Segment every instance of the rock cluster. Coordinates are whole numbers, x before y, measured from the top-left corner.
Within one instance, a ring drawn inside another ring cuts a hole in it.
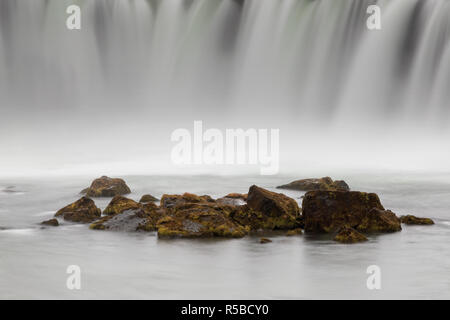
[[[433,224],[433,220],[426,218],[419,218],[409,215],[398,218],[396,214],[384,208],[377,194],[349,190],[345,182],[334,181],[329,178],[300,180],[303,184],[302,188],[315,189],[306,193],[300,208],[295,200],[281,193],[276,193],[254,185],[249,188],[248,194],[231,193],[219,199],[214,199],[207,195],[197,195],[189,193],[162,196],[159,205],[155,204],[158,199],[150,195],[144,195],[138,202],[122,196],[130,190],[123,180],[103,177],[94,181],[86,193],[87,195],[114,196],[101,215],[101,210],[97,208],[93,200],[86,196],[58,211],[55,215],[69,221],[85,223],[91,223],[90,228],[96,230],[137,231],[157,231],[158,238],[201,238],[216,237],[239,238],[253,232],[284,230],[286,236],[302,235],[302,228],[307,233],[328,233],[336,241],[344,243],[353,243],[367,241],[366,234],[396,232],[401,230],[401,223],[410,224]],[[59,224],[57,219],[51,219],[41,224],[55,226]],[[270,239],[262,238],[260,243],[268,243]]]

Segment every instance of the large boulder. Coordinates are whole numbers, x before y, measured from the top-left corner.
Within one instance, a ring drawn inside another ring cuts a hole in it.
[[[174,237],[189,238],[220,237],[237,238],[245,236],[249,230],[229,217],[229,213],[230,207],[222,206],[212,202],[206,201],[198,201],[189,203],[185,202],[166,209],[165,214],[157,223],[158,237],[163,238],[172,238]]]
[[[270,191],[253,185],[250,188],[248,193],[247,204],[239,208],[238,211],[233,214],[233,218],[241,224],[251,226],[251,229],[278,230],[294,229],[299,226],[298,220],[300,217],[301,211],[296,201],[293,199],[283,194]]]
[[[368,193],[353,191],[311,191],[306,193],[303,199],[302,208],[305,232],[314,232],[325,233],[334,232],[344,225],[355,228],[363,222],[363,219],[370,220],[369,224],[376,220],[375,216],[368,217],[370,211],[374,208],[384,210],[379,198],[375,193]]]
[[[71,204],[59,210],[55,215],[55,217],[62,216],[66,220],[75,222],[88,223],[100,218],[101,214],[101,210],[97,207],[92,199],[86,197],[82,197],[82,198]]]
[[[338,180],[334,181],[329,177],[325,177],[317,179],[315,178],[298,180],[291,182],[291,183],[279,186],[276,188],[304,191],[322,190],[333,191],[339,191],[337,190],[345,191],[349,191],[350,189],[347,183],[342,180]]]
[[[126,184],[124,180],[119,178],[110,178],[106,176],[102,176],[102,177],[94,180],[89,188],[82,190],[81,193],[89,197],[113,197],[117,195],[125,195],[131,193],[130,188]]]
[[[412,215],[403,215],[405,216],[401,216],[400,219],[401,223],[403,223],[409,225],[433,225],[434,223],[434,221],[432,219],[428,218],[422,218],[416,217]]]
[[[342,226],[334,239],[335,241],[343,243],[354,243],[368,241],[368,240],[365,236],[354,229],[347,226]]]

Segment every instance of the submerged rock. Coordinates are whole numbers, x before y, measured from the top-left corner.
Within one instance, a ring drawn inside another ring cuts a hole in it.
[[[261,244],[270,243],[273,241],[267,238],[260,238],[260,242]]]
[[[155,197],[149,194],[145,194],[147,195],[143,195],[139,201],[140,203],[144,203],[153,202],[159,201],[160,200]]]
[[[62,216],[66,220],[76,222],[88,223],[100,218],[101,214],[101,210],[97,207],[92,199],[86,197],[82,197],[82,198],[71,204],[59,210],[55,215],[55,217]]]
[[[320,232],[325,233],[334,232],[344,225],[355,228],[363,222],[363,219],[366,219],[367,228],[373,228],[375,223],[380,222],[374,215],[369,217],[369,213],[373,208],[384,210],[377,194],[372,193],[368,193],[353,191],[311,191],[306,193],[302,203],[303,216],[305,232]]]
[[[285,185],[278,186],[277,188],[283,189],[287,189],[303,191],[325,190],[330,191],[349,191],[350,189],[347,183],[342,180],[338,180],[334,181],[329,177],[324,177],[319,179],[314,178],[308,179],[297,180]]]
[[[298,228],[297,229],[289,230],[286,234],[286,236],[294,236],[303,234],[303,233],[302,229]]]
[[[254,185],[250,187],[247,200],[247,205],[241,206],[237,211],[233,213],[233,219],[244,225],[249,225],[253,230],[262,229],[266,230],[287,229],[293,229],[298,227],[297,217],[299,219],[301,210],[295,200],[280,193],[275,193]]]
[[[434,223],[434,221],[432,219],[428,218],[424,218],[416,217],[412,215],[403,215],[405,216],[401,216],[400,219],[401,223],[403,223],[409,225],[433,225]]]
[[[59,223],[57,219],[54,218],[52,219],[41,222],[42,225],[51,226],[59,226]]]
[[[245,236],[249,230],[236,222],[229,217],[229,212],[230,208],[226,206],[222,206],[212,202],[204,201],[198,201],[192,197],[197,202],[179,204],[168,209],[166,209],[166,213],[157,223],[158,237],[163,238],[171,238],[175,237],[190,238],[215,237],[222,237],[237,238]]]
[[[216,202],[221,204],[233,206],[238,206],[243,205],[246,203],[247,199],[247,194],[231,193],[229,194],[216,200]]]
[[[365,236],[354,229],[350,227],[346,226],[342,226],[339,230],[338,234],[335,236],[334,241],[337,241],[343,243],[354,243],[368,241],[368,240]]]
[[[102,176],[102,177],[94,180],[89,188],[82,190],[81,193],[89,197],[113,197],[117,195],[123,195],[131,193],[130,187],[128,187],[123,179],[115,178],[110,178],[106,176]]]

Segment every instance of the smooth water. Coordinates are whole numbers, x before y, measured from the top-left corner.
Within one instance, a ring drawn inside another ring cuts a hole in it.
[[[77,199],[79,191],[88,185],[92,178],[18,179],[0,180],[0,225],[0,299],[86,298],[157,299],[232,299],[251,299],[368,298],[450,299],[450,251],[447,246],[450,241],[450,175],[437,174],[433,175],[408,174],[396,175],[386,174],[378,175],[346,175],[334,178],[344,178],[354,190],[378,192],[384,206],[399,214],[411,214],[433,218],[437,224],[433,226],[404,226],[402,232],[370,237],[370,241],[362,244],[345,245],[336,243],[327,237],[307,235],[288,237],[277,234],[269,236],[274,242],[261,245],[257,236],[228,240],[158,240],[156,233],[127,233],[89,230],[87,225],[63,222],[59,228],[42,228],[38,223],[51,217],[56,210]],[[253,176],[132,176],[124,177],[133,191],[130,197],[137,200],[145,192],[159,197],[164,193],[181,193],[186,191],[218,197],[231,192],[246,192],[251,184],[256,184],[274,191],[274,186],[302,177],[284,176],[269,177]],[[382,290],[368,290],[366,286],[366,267],[376,264],[381,268]],[[66,267],[77,264],[81,269],[81,290],[66,289]],[[283,192],[301,202],[301,192],[283,190]],[[108,204],[108,198],[95,201],[102,209]]]

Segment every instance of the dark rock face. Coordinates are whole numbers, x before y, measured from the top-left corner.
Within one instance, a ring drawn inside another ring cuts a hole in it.
[[[384,210],[379,198],[376,194],[353,191],[310,191],[304,196],[302,208],[305,232],[314,232],[325,233],[334,232],[344,225],[355,228],[365,220],[367,225],[366,229],[374,229],[373,223],[379,222],[374,215],[369,216],[369,212],[374,208]]]
[[[359,231],[369,233],[384,233],[402,231],[400,220],[392,211],[388,210],[383,210],[376,208],[372,208],[368,213],[362,220],[356,228]]]
[[[368,241],[368,240],[365,236],[354,229],[347,226],[342,226],[344,227],[341,227],[338,233],[333,240],[343,243],[354,243]]]
[[[285,185],[278,186],[277,188],[283,189],[287,189],[303,191],[325,190],[328,191],[349,191],[350,189],[347,183],[342,180],[338,180],[334,181],[329,177],[325,177],[318,179],[307,179],[297,180]]]
[[[123,195],[131,193],[130,187],[128,187],[123,179],[115,178],[110,178],[105,176],[102,177],[94,180],[89,188],[82,190],[81,193],[89,197],[113,197],[117,195]]]
[[[401,216],[400,219],[401,223],[403,223],[409,225],[433,225],[434,223],[434,221],[432,219],[428,218],[422,218],[416,217],[412,215],[404,215],[406,216]]]
[[[233,218],[245,225],[250,225],[252,229],[264,229],[268,230],[283,229],[292,229],[298,227],[298,220],[301,211],[297,203],[294,199],[288,197],[283,194],[272,192],[254,185],[250,187],[247,200],[247,205],[239,208],[238,212],[234,213]]]
[[[100,218],[101,214],[101,209],[97,208],[93,200],[87,197],[83,197],[75,202],[59,210],[55,215],[55,217],[62,216],[66,220],[76,222],[88,223]]]
[[[176,237],[189,238],[216,237],[220,237],[237,238],[245,236],[248,232],[248,228],[244,227],[233,220],[229,216],[230,207],[219,205],[213,202],[205,201],[198,201],[193,197],[196,202],[188,203],[184,202],[166,209],[166,213],[157,223],[158,237],[163,238],[172,238]]]
[[[44,221],[41,223],[42,225],[51,226],[59,226],[59,224],[58,220],[53,218],[53,219],[48,220]]]
[[[154,196],[147,194],[142,196],[139,202],[141,203],[145,203],[158,201],[160,200],[154,197]]]

